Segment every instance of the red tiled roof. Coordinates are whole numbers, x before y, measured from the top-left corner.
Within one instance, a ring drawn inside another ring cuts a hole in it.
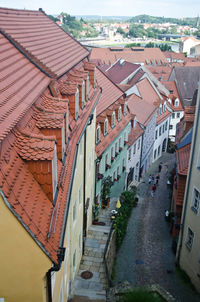
[[[166,58],[162,52],[159,48],[141,48],[143,47],[135,48],[137,47],[131,48],[116,48],[112,47],[114,48],[94,48],[91,50],[90,57],[91,60],[100,60],[104,64],[112,64],[117,60],[122,58],[127,61],[129,62],[138,64],[143,63],[146,65],[150,61],[154,63],[158,62],[161,64],[168,64],[168,62]]]
[[[150,83],[147,78],[145,78],[143,79],[137,83],[137,87],[139,91],[142,98],[147,102],[151,104],[153,104],[158,101],[161,102],[161,100],[159,96],[156,92],[155,90]]]
[[[0,8],[0,28],[13,43],[19,47],[21,51],[27,55],[29,59],[30,59],[45,72],[51,76],[59,77],[68,71],[83,59],[89,55],[90,52],[63,30],[47,16],[44,12],[40,11],[23,10]]]
[[[98,101],[96,112],[97,116],[100,114],[107,108],[115,102],[121,97],[123,96],[123,92],[110,80],[105,76],[103,72],[101,72],[97,67],[96,74],[98,84],[102,89],[102,93],[99,103]]]
[[[183,175],[187,175],[189,163],[189,159],[190,155],[191,144],[189,144],[181,148],[176,151],[177,165],[178,173]]]
[[[157,118],[156,123],[159,124],[161,123],[171,115],[171,112],[170,111],[166,109],[166,110],[163,114],[163,111],[161,115],[157,115]]]
[[[131,129],[131,130],[128,137],[128,145],[131,146],[144,132],[144,131],[140,125],[138,124],[140,123],[136,123],[136,127]]]
[[[127,62],[123,60],[120,59],[116,62],[105,72],[108,77],[114,82],[118,84],[122,82],[124,80],[131,74],[137,70],[140,66],[140,65]]]
[[[157,108],[157,107],[152,104],[151,104],[139,97],[134,94],[132,94],[128,99],[127,104],[129,109],[131,113],[135,114],[137,119],[141,124],[146,125],[151,119],[156,112]]]
[[[32,64],[1,34],[0,35],[0,46],[1,50],[0,55],[0,63],[1,61],[0,70],[1,76],[0,89],[1,93],[0,104],[0,142],[18,122],[48,85],[50,83],[50,79],[46,76],[37,68]]]
[[[183,60],[183,62],[185,58],[185,54],[183,53],[177,53],[170,51],[165,51],[164,54],[166,57],[167,58],[174,60]]]
[[[145,66],[158,80],[162,81],[160,80],[164,81],[168,81],[169,78],[172,70],[173,69],[169,66],[151,66],[147,65]]]
[[[34,134],[30,132],[25,131],[21,131],[14,129],[14,133],[17,139],[16,138],[15,146],[18,153],[23,159],[28,160],[52,160],[54,155],[55,140],[55,136],[51,136],[51,137],[47,136]]]

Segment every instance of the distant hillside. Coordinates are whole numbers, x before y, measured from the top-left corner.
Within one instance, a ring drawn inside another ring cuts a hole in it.
[[[184,18],[180,19],[176,18],[172,18],[158,17],[147,15],[143,14],[145,15],[139,15],[131,18],[129,21],[133,23],[168,23],[172,23],[180,25],[184,25],[195,26],[197,25],[197,17],[195,18]]]

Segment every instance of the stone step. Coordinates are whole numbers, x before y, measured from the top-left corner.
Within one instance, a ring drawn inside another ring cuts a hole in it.
[[[100,300],[100,299],[104,301],[106,301],[106,292],[105,290],[95,291],[90,289],[86,289],[81,288],[74,290],[74,291],[73,295],[78,296],[84,296],[90,298],[88,299]]]

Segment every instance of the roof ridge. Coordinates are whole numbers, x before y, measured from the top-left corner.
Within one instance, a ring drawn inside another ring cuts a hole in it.
[[[38,59],[30,52],[18,42],[9,34],[1,28],[0,29],[0,34],[1,32],[3,36],[21,53],[33,64],[41,71],[46,75],[51,78],[56,78],[56,74],[52,72],[49,68]]]

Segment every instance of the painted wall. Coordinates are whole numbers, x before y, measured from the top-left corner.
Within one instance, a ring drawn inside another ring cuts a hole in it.
[[[166,119],[161,123],[157,125],[156,126],[155,133],[155,137],[153,155],[153,162],[160,158],[161,157],[163,152],[166,152],[167,148],[168,140],[169,127],[170,117],[169,117]]]
[[[84,189],[84,171],[86,176],[85,191],[85,203],[89,197],[87,213],[87,230],[92,223],[92,206],[94,202],[95,174],[95,134],[96,116],[96,112],[94,112],[94,116],[91,125],[88,125],[85,132],[80,141],[78,148],[77,160],[76,164],[74,177],[73,181],[69,212],[68,216],[64,246],[66,249],[64,262],[62,264],[60,271],[53,273],[52,280],[53,302],[58,302],[62,295],[64,302],[68,299],[73,289],[73,281],[78,270],[83,252],[83,233]],[[86,172],[84,169],[84,158],[86,155]],[[85,150],[84,146],[86,141],[86,154],[84,154]]]
[[[120,193],[124,190],[125,184],[125,172],[123,168],[126,164],[127,149],[128,145],[126,143],[124,146],[124,138],[125,136],[128,142],[128,133],[129,135],[131,124],[130,126],[130,122],[112,142],[106,150],[102,153],[102,157],[100,161],[100,174],[101,174],[106,178],[107,176],[111,176],[113,182],[113,186],[111,188],[111,192],[110,196],[112,197],[116,197],[118,198]],[[102,179],[99,180],[96,180],[96,196],[98,196],[98,200],[101,206],[101,193]],[[111,161],[111,153],[112,147],[115,155],[115,147],[117,143],[117,150],[118,155],[116,157],[114,154],[114,159],[115,160]],[[121,138],[121,146],[122,150],[120,152],[119,149],[119,141]],[[106,156],[107,158],[107,162],[110,166],[110,168],[106,169]],[[117,179],[117,174],[121,176],[120,177],[116,182],[115,179]],[[116,189],[117,186],[117,191]]]
[[[199,202],[194,207],[194,188],[200,193],[200,101],[198,101],[197,106],[196,113],[196,117],[194,125],[193,136],[190,158],[190,167],[188,173],[185,195],[184,204],[185,220],[184,218],[184,214],[182,214],[183,234],[183,239],[181,248],[180,243],[181,236],[179,234],[179,242],[177,256],[180,249],[180,265],[183,270],[188,274],[196,288],[200,292],[200,233],[200,195],[199,198]],[[191,242],[192,244],[188,246],[188,228],[190,228],[193,233],[193,238]]]
[[[176,131],[176,126],[180,121],[180,120],[183,116],[184,115],[184,111],[176,111],[172,113],[170,120],[170,126],[171,126],[169,130],[169,137],[173,143],[174,141],[175,143]]]
[[[156,120],[156,115],[157,113],[154,114],[154,115],[146,126],[144,130],[143,138],[142,151],[141,165],[142,169],[142,174],[146,172],[151,165],[153,160],[153,156],[154,140],[155,136]]]
[[[1,260],[0,287],[0,296],[5,298],[5,302],[20,302],[24,301],[33,302],[37,301],[40,302],[46,302],[46,273],[50,268],[52,263],[42,250],[31,237],[29,234],[5,204],[1,194],[0,197],[0,236],[1,240],[0,249]]]

